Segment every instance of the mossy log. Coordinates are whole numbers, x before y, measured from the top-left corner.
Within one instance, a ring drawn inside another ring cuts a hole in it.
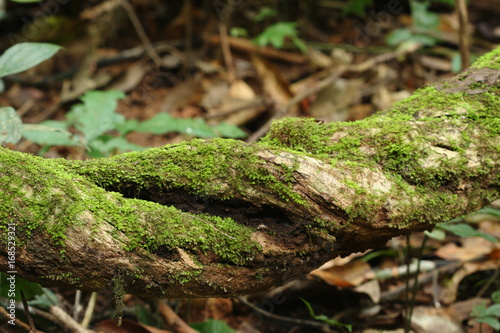
[[[200,297],[241,295],[265,290],[305,273],[334,257],[381,246],[391,237],[432,228],[435,223],[443,222],[478,209],[500,197],[500,100],[499,95],[500,53],[499,48],[480,59],[474,67],[454,78],[417,91],[414,95],[389,110],[357,122],[321,124],[311,119],[287,118],[275,122],[266,137],[254,144],[222,139],[198,140],[99,159],[80,161],[41,158],[0,148],[0,239],[0,264],[3,271],[16,269],[18,275],[46,286],[62,286],[88,290],[111,290],[122,287],[129,293],[167,297]],[[15,253],[9,250],[9,236],[15,236]]]

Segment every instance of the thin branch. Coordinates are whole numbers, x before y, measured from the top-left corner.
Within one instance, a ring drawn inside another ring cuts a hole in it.
[[[154,48],[141,23],[138,17],[133,8],[127,0],[121,0],[121,5],[125,10],[138,35],[145,47],[148,53],[158,67],[161,65],[161,59],[160,57]]]
[[[293,318],[277,315],[267,311],[257,306],[250,302],[244,297],[238,297],[237,300],[241,302],[256,311],[270,318],[282,321],[291,322],[293,323],[306,325],[316,327],[323,327],[328,325],[325,322],[309,320]]]

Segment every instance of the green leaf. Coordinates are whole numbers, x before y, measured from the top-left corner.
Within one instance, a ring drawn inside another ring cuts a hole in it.
[[[160,327],[163,322],[163,320],[160,315],[156,312],[152,312],[150,308],[149,307],[139,303],[135,303],[135,308],[134,312],[137,317],[139,323],[146,325],[158,327]]]
[[[96,157],[109,156],[113,153],[120,153],[132,151],[139,151],[147,148],[132,143],[128,141],[122,137],[112,137],[107,140],[103,140],[97,139],[92,141],[89,145],[91,149],[89,153],[92,157]],[[93,151],[98,151],[101,155],[99,156],[94,156]]]
[[[254,22],[261,22],[265,19],[269,17],[273,17],[277,15],[277,11],[267,6],[265,6],[261,8],[259,12],[253,19]]]
[[[59,300],[58,302],[57,297],[50,289],[44,288],[43,287],[43,291],[44,291],[42,295],[38,295],[32,300],[28,301],[28,305],[36,307],[43,309],[48,309],[53,305],[59,305]]]
[[[484,233],[478,231],[472,228],[470,225],[462,223],[450,224],[443,223],[438,225],[435,227],[443,229],[456,235],[460,237],[481,237],[494,243],[499,242],[496,238],[491,235]]]
[[[329,318],[325,315],[315,315],[315,314],[310,303],[301,297],[298,298],[306,305],[311,316],[315,319],[329,324],[330,325],[334,326],[343,327],[347,329],[350,333],[352,330],[352,325],[347,325],[337,321]]]
[[[27,139],[40,145],[59,146],[78,146],[80,143],[71,133],[66,130],[67,124],[66,122],[49,120],[50,121],[45,121],[39,124],[24,124],[22,135]]]
[[[309,302],[304,299],[305,298],[299,297],[300,300],[305,304],[308,309],[309,313],[311,317],[315,317],[315,314],[313,309]]]
[[[437,44],[437,39],[429,36],[418,34],[412,33],[409,29],[405,28],[396,29],[391,32],[386,38],[386,42],[391,46],[395,46],[404,43],[418,43],[424,45],[431,46]]]
[[[405,28],[399,28],[401,29],[396,29],[392,30],[386,38],[386,41],[390,46],[394,46],[399,44],[409,39],[412,35],[411,31],[409,29]]]
[[[28,301],[33,298],[37,295],[41,295],[43,291],[40,285],[36,283],[31,282],[20,277],[14,274],[13,275],[1,272],[0,273],[0,296],[6,298],[10,299],[14,299],[17,301],[21,301],[20,290],[22,289],[25,296]]]
[[[413,25],[419,28],[428,29],[435,29],[439,24],[439,18],[438,14],[429,11],[428,9],[429,5],[429,1],[419,2],[414,0],[410,2],[411,10],[413,22]]]
[[[297,37],[297,28],[296,30],[297,22],[279,22],[268,27],[258,36],[253,40],[256,44],[262,47],[270,44],[279,49],[283,47],[286,38],[291,37]]]
[[[500,290],[497,290],[493,292],[491,296],[492,300],[496,303],[500,303]]]
[[[476,212],[477,213],[486,214],[494,216],[500,218],[500,209],[498,209],[491,207],[488,207],[481,209]]]
[[[119,134],[123,136],[133,131],[138,127],[139,123],[140,122],[136,119],[126,119],[121,123],[116,125],[115,129],[117,130]]]
[[[229,34],[233,37],[248,37],[248,32],[245,28],[239,27],[232,27],[229,32]]]
[[[424,231],[425,235],[426,235],[431,238],[438,240],[444,240],[446,233],[442,230],[438,228],[436,228],[431,231],[432,232],[426,231]]]
[[[159,113],[150,119],[140,123],[133,129],[138,132],[143,132],[161,135],[171,132],[177,132],[187,134],[195,137],[206,138],[220,137],[235,138],[242,138],[248,135],[237,126],[225,123],[221,123],[215,126],[210,126],[201,118],[174,118],[166,113]]]
[[[307,46],[302,40],[297,37],[293,37],[292,40],[293,44],[302,52],[305,53],[307,50]]]
[[[201,333],[236,333],[236,331],[230,327],[224,322],[219,320],[211,319],[201,323],[196,323],[189,325],[193,328]]]
[[[238,126],[223,122],[213,127],[213,129],[220,137],[231,138],[243,138],[247,136],[246,132],[245,132],[238,127]]]
[[[481,317],[485,316],[486,310],[487,309],[485,304],[483,302],[482,304],[478,304],[473,307],[471,312],[471,316],[474,317]]]
[[[6,50],[0,57],[0,77],[2,77],[24,71],[35,66],[53,56],[61,47],[57,45],[46,43],[19,43]]]
[[[0,144],[10,142],[15,144],[21,139],[22,135],[22,122],[19,116],[15,110],[11,107],[0,107]]]
[[[159,135],[168,133],[174,131],[173,128],[172,123],[175,118],[172,118],[169,114],[161,112],[157,114],[151,118],[145,121],[141,122],[136,126],[135,131],[140,132],[150,133]]]
[[[217,137],[217,135],[213,129],[209,127],[203,119],[199,118],[174,118],[166,113],[159,113],[152,118],[139,124],[135,130],[139,132],[146,132],[156,134],[163,134],[171,132],[175,132],[184,133],[195,137],[206,138],[210,138]]]
[[[108,91],[88,91],[81,99],[84,104],[75,105],[67,115],[69,124],[74,124],[76,128],[83,134],[85,143],[89,143],[108,131],[112,130],[125,121],[124,116],[115,112],[117,105],[117,100],[125,97],[124,92],[113,90]]]
[[[435,38],[430,36],[420,34],[416,34],[411,37],[411,42],[418,43],[419,43],[425,46],[431,46],[435,45],[438,41],[439,40]]]
[[[454,52],[451,61],[451,72],[454,73],[459,73],[461,70],[462,65],[461,64],[461,56],[458,52]]]
[[[371,0],[349,0],[349,1],[345,6],[343,10],[343,14],[346,15],[353,14],[363,19],[366,15],[366,7],[371,6],[373,1]]]
[[[500,323],[498,319],[491,317],[485,317],[483,318],[476,318],[476,321],[481,323],[485,323],[487,324],[496,330],[500,329]]]
[[[500,304],[494,304],[490,306],[486,309],[486,315],[490,316],[499,317],[500,317]]]

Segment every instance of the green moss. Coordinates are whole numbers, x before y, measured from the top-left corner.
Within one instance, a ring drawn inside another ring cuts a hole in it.
[[[359,195],[367,193],[367,189],[366,189],[362,187],[357,183],[351,180],[345,180],[344,183],[348,186],[354,189],[355,189],[357,195]]]
[[[122,321],[125,305],[124,307],[123,298],[126,293],[124,285],[124,280],[122,275],[117,275],[112,279],[113,285],[113,294],[115,302],[115,312],[113,317],[118,324],[118,326],[120,326]]]
[[[292,189],[294,168],[283,165],[277,165],[275,170],[269,170],[265,161],[255,153],[260,150],[258,146],[244,144],[240,141],[225,139],[214,139],[212,140],[195,140],[167,147],[150,149],[146,151],[123,154],[109,159],[93,160],[81,162],[73,161],[67,163],[69,168],[91,180],[103,188],[120,190],[122,186],[133,184],[137,193],[143,188],[160,188],[167,190],[174,188],[181,188],[186,190],[191,194],[201,196],[217,194],[218,198],[229,199],[248,190],[249,186],[259,186],[272,195],[276,195],[285,201],[290,201],[300,204],[304,202]],[[287,179],[278,179],[274,174],[287,174]],[[277,149],[269,147],[270,152]]]
[[[482,68],[486,67],[498,70],[500,70],[500,47],[497,47],[497,48],[485,54],[475,61],[471,66],[471,68]]]
[[[12,152],[6,154],[0,153],[2,158],[0,162],[4,168],[4,178],[9,187],[0,190],[0,201],[3,205],[0,214],[0,220],[7,222],[17,216],[22,216],[26,220],[17,230],[20,234],[18,238],[21,245],[25,244],[33,230],[43,228],[51,237],[54,244],[64,247],[67,228],[75,225],[79,221],[75,218],[80,211],[85,209],[84,203],[79,201],[79,187],[71,185],[75,182],[71,174],[61,173],[56,176],[50,168],[43,167],[44,159]],[[76,201],[71,205],[65,205],[64,203],[72,200]],[[19,177],[18,174],[30,175],[30,177]],[[20,207],[21,211],[15,211],[14,207]]]
[[[171,284],[175,283],[184,284],[189,282],[198,277],[202,275],[203,271],[202,269],[197,269],[199,270],[184,271],[180,272],[172,273],[170,277],[172,281]]]
[[[345,123],[318,124],[314,119],[284,119],[274,123],[263,143],[293,150],[327,161],[336,168],[348,167],[352,178],[343,181],[349,187],[355,189],[358,199],[352,207],[347,208],[349,217],[377,221],[370,216],[390,200],[415,195],[415,188],[425,189],[424,193],[419,193],[427,202],[417,204],[422,206],[415,215],[409,213],[416,208],[410,204],[407,208],[408,217],[404,222],[400,216],[397,220],[404,227],[418,215],[429,209],[427,216],[434,221],[445,216],[438,212],[445,206],[443,201],[458,200],[452,193],[448,193],[446,188],[456,188],[458,179],[471,179],[494,171],[497,166],[493,163],[484,163],[481,167],[472,169],[467,166],[470,157],[465,154],[471,144],[480,147],[481,154],[490,154],[499,152],[498,145],[487,136],[498,136],[499,131],[498,126],[500,119],[496,110],[500,109],[500,102],[496,93],[492,93],[493,88],[479,96],[469,95],[465,92],[451,93],[440,91],[433,87],[428,87],[420,90],[415,94],[389,111],[384,112],[359,122]],[[371,193],[368,188],[361,187],[357,180],[356,174],[365,170],[375,170],[381,167],[388,179],[396,182],[397,186],[387,193]],[[442,141],[444,123],[452,124],[458,122],[463,129],[459,134],[465,140],[458,140],[448,134],[449,141]],[[451,156],[434,154],[432,160],[428,160],[431,147],[441,148],[448,151]],[[477,138],[478,127],[486,129],[487,137]],[[418,126],[425,126],[426,131],[420,131]],[[454,201],[459,207],[463,207],[463,203]],[[406,210],[403,203],[401,209]],[[435,188],[436,192],[428,191]],[[453,215],[445,214],[448,218]]]
[[[114,226],[114,237],[122,243],[125,250],[132,251],[139,247],[154,253],[173,255],[178,247],[191,252],[193,256],[209,252],[219,256],[219,260],[241,265],[253,258],[255,254],[261,251],[260,246],[251,239],[252,229],[238,223],[231,219],[205,215],[194,215],[182,212],[172,207],[168,207],[152,202],[136,199],[124,199],[120,193],[107,192],[68,170],[55,165],[64,160],[47,160],[10,151],[4,150],[0,152],[0,163],[5,170],[4,174],[11,186],[7,189],[0,190],[0,201],[6,209],[1,211],[2,228],[16,216],[25,216],[26,223],[19,223],[18,236],[24,242],[19,245],[25,245],[31,232],[43,230],[42,234],[50,235],[53,245],[60,246],[63,253],[69,228],[90,228],[97,230],[104,222]],[[18,174],[29,174],[31,179],[24,179]],[[81,193],[90,193],[83,201]],[[4,238],[6,233],[1,233]]]

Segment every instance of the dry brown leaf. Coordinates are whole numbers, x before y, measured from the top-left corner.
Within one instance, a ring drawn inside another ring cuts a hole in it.
[[[107,90],[119,90],[125,92],[127,92],[137,87],[146,73],[146,61],[142,60],[136,62],[128,67],[124,75],[119,78],[119,79],[109,86],[108,85]]]
[[[318,269],[311,272],[308,276],[314,276],[319,278],[326,282],[326,283],[340,287],[349,287],[358,286],[362,284],[366,279],[367,274],[371,272],[372,270],[369,264],[363,261],[357,260],[342,266],[334,266],[325,270]]]
[[[438,309],[431,307],[418,306],[420,307],[415,307],[411,320],[413,328],[418,332],[425,333],[441,333],[445,332],[450,333],[461,333],[463,332],[461,327],[453,318],[448,315],[444,309]]]
[[[435,254],[440,257],[451,261],[454,260],[459,260],[463,262],[469,261],[480,257],[489,254],[493,250],[494,246],[491,242],[483,238],[479,237],[467,237],[461,239],[462,246],[458,246],[454,243],[449,243],[445,245],[439,249],[435,251]]]
[[[357,292],[366,294],[369,296],[373,303],[378,304],[379,302],[381,297],[381,293],[379,280],[375,279],[368,281],[360,285],[353,289]]]
[[[200,81],[201,80],[193,79],[178,83],[166,96],[163,101],[161,111],[171,113],[187,105],[197,105],[202,99],[204,95],[204,90]]]
[[[255,55],[253,55],[251,60],[259,75],[261,81],[263,93],[270,96],[274,102],[277,110],[283,110],[293,96],[288,83],[283,79],[281,74],[276,70],[273,67],[270,63]],[[297,107],[293,107],[286,116],[298,116]]]
[[[320,92],[311,106],[309,110],[309,115],[315,118],[327,121],[346,121],[349,115],[349,106],[359,102],[361,97],[361,89],[363,82],[357,79],[347,80],[339,78]]]

